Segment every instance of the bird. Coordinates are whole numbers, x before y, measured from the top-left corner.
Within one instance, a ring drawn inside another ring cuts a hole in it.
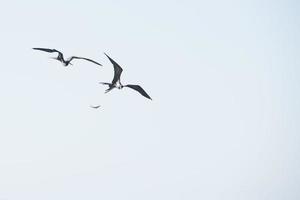
[[[141,86],[137,85],[130,84],[124,85],[123,86],[120,80],[121,75],[123,70],[120,65],[116,62],[110,57],[105,53],[104,53],[113,65],[114,69],[114,76],[112,82],[110,83],[103,82],[99,82],[99,83],[104,85],[108,85],[109,88],[106,91],[105,89],[105,93],[107,93],[113,89],[116,88],[121,89],[125,87],[127,87],[137,91],[138,92],[143,96],[151,100],[153,99],[145,92],[145,91]]]
[[[90,59],[82,57],[73,56],[69,58],[66,61],[64,58],[63,54],[59,51],[55,49],[41,48],[33,48],[34,50],[38,50],[50,53],[58,53],[58,56],[53,58],[54,59],[55,59],[61,62],[65,67],[69,65],[72,65],[71,61],[74,59],[81,59],[86,60],[93,63],[98,65],[101,66],[102,66],[101,64]]]
[[[97,109],[102,106],[99,105],[93,106],[92,105],[89,107],[96,109]]]

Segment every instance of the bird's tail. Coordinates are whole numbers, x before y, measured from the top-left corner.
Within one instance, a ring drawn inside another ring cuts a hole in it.
[[[107,93],[113,89],[114,89],[114,87],[110,87],[104,91],[106,92],[104,93]]]
[[[101,82],[99,82],[99,84],[107,85],[110,87],[104,91],[106,92],[104,93],[107,93],[113,89],[114,87],[111,83]]]
[[[104,82],[99,82],[99,84],[107,85],[111,86],[113,84]]]

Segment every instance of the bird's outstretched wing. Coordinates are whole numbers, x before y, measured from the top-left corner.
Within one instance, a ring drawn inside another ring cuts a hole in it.
[[[55,49],[41,48],[34,48],[32,49],[37,50],[44,51],[50,53],[56,52],[60,55],[62,56],[63,54],[59,51]]]
[[[142,87],[138,85],[134,85],[128,84],[129,85],[125,85],[124,87],[128,87],[139,92],[140,94],[149,99],[152,100],[150,96],[146,93]]]
[[[101,107],[100,105],[94,106],[91,105],[90,107],[96,109],[97,109]]]
[[[112,81],[113,86],[115,84],[116,84],[117,81],[120,80],[120,77],[122,73],[123,69],[120,67],[118,63],[117,63],[105,53],[104,53],[108,58],[113,65],[114,69],[114,77]]]
[[[70,63],[73,59],[81,59],[86,60],[93,63],[98,65],[101,66],[103,66],[101,64],[97,62],[87,58],[81,57],[73,56],[69,59]]]

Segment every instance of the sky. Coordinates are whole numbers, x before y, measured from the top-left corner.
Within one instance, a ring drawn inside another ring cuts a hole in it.
[[[15,0],[0,2],[1,46],[0,89],[1,93],[0,116],[0,200],[61,200],[65,199],[148,200],[200,200],[254,200],[295,200],[300,199],[300,146],[300,94],[299,90],[300,80],[300,33],[299,0],[210,1],[196,0],[177,1],[163,0],[142,1],[132,0],[123,1],[79,0],[25,1]],[[104,51],[123,67],[122,82],[126,84],[140,84],[154,100],[148,100],[131,89],[115,90],[104,95],[105,87],[97,82],[111,82],[114,68],[104,54]],[[32,47],[46,47],[61,50],[65,56],[85,56],[103,64],[103,68],[81,60],[75,60],[72,67],[65,67],[49,57],[54,56],[43,52],[32,51]],[[89,107],[99,104],[100,108],[96,110]]]

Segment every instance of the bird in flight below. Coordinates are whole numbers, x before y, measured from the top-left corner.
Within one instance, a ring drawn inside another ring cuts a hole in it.
[[[145,91],[142,87],[138,85],[134,85],[130,84],[124,85],[121,84],[120,79],[123,69],[120,67],[118,63],[117,63],[111,58],[106,54],[104,53],[108,58],[113,65],[114,69],[114,75],[113,79],[111,83],[100,82],[100,84],[108,85],[109,88],[104,92],[106,93],[110,91],[115,88],[121,89],[125,87],[127,87],[137,91],[138,92],[143,96],[151,100],[152,100],[151,98]]]
[[[101,64],[90,59],[82,57],[73,56],[66,60],[64,58],[63,54],[59,51],[55,49],[41,48],[34,48],[32,49],[37,50],[44,51],[50,53],[58,53],[58,55],[59,56],[52,58],[57,60],[59,61],[65,66],[72,65],[71,61],[74,59],[81,59],[86,60],[93,63],[98,65],[101,66],[102,66]]]
[[[99,105],[93,106],[92,105],[89,107],[96,109],[97,109],[102,106]]]

